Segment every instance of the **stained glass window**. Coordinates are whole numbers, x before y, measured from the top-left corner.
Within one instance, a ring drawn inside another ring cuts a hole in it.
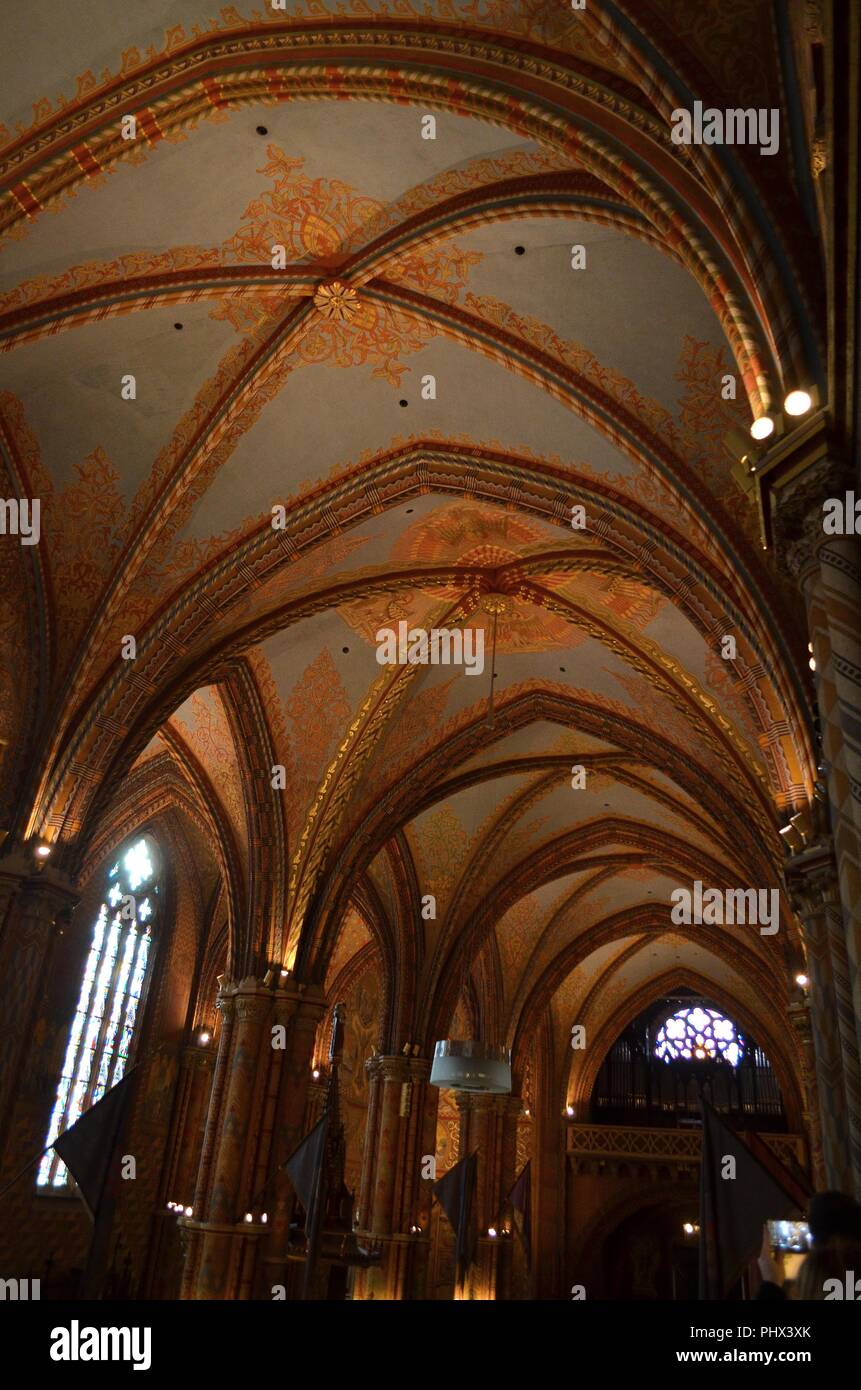
[[[744,1052],[744,1041],[732,1022],[712,1008],[697,1005],[680,1009],[666,1020],[658,1032],[654,1049],[656,1057],[667,1062],[681,1059],[701,1061],[708,1060],[723,1060],[736,1068]]]
[[[158,857],[153,841],[144,835],[126,847],[108,873],[105,897],[96,918],[46,1140],[47,1147],[123,1077],[129,1058],[145,981],[159,902]],[[69,1184],[68,1170],[52,1149],[43,1158],[37,1174],[37,1186],[63,1187]]]

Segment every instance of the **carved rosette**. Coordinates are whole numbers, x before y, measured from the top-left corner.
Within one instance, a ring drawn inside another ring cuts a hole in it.
[[[354,318],[358,308],[358,297],[356,291],[338,280],[320,285],[314,295],[314,305],[322,315],[331,320],[348,322]]]

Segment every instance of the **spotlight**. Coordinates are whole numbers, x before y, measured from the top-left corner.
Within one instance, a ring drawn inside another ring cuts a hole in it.
[[[573,1117],[574,1113],[574,1109],[572,1105],[567,1105],[565,1113],[569,1117]]]
[[[795,983],[801,987],[806,987],[808,983],[808,976],[802,972],[795,975]]]
[[[803,809],[790,817],[790,823],[797,831],[805,844],[812,834],[812,819],[809,809]]]
[[[246,1212],[244,1219],[246,1223],[252,1223],[253,1217],[251,1212]]]
[[[187,1206],[185,1209],[185,1215],[190,1218],[193,1214],[193,1210],[192,1206]]]
[[[197,1039],[198,1045],[205,1046],[210,1042],[211,1035],[208,1029],[204,1026],[198,1030]]]
[[[804,841],[798,829],[792,823],[780,828],[779,832],[791,854],[797,852],[804,848]]]
[[[487,1232],[488,1236],[491,1238],[496,1238],[498,1234],[497,1229],[493,1226],[489,1226]]]
[[[683,1226],[683,1230],[687,1235],[691,1235],[694,1231],[694,1227],[692,1223],[686,1222]]]
[[[281,978],[286,978],[290,973],[289,968],[282,968],[280,972]]]
[[[320,1070],[316,1067],[312,1069],[312,1078],[315,1080],[319,1079],[320,1075]]]
[[[809,411],[813,403],[811,394],[805,390],[798,389],[790,392],[786,397],[784,403],[784,409],[787,414],[794,417],[801,416]]]
[[[35,847],[35,854],[38,858],[45,859],[49,857],[52,852],[52,845],[41,843]]]
[[[774,429],[774,422],[769,415],[764,415],[757,418],[752,424],[750,430],[751,436],[756,440],[763,440],[769,437],[772,433]]]
[[[262,1224],[266,1224],[268,1221],[268,1215],[265,1211],[261,1216],[261,1220]]]

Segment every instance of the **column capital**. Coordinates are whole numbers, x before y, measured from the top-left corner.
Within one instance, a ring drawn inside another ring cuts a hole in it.
[[[22,872],[11,871],[7,865],[0,872],[0,903],[16,902],[17,910],[13,914],[11,926],[14,932],[16,923],[19,929],[28,932],[34,930],[49,929],[60,919],[67,923],[80,899],[72,879],[58,870],[45,868],[42,872],[34,873],[32,863]]]
[[[408,1064],[409,1078],[410,1081],[416,1081],[425,1082],[429,1080],[432,1064],[430,1058],[416,1057],[411,1057],[406,1060]]]
[[[820,912],[826,907],[839,904],[840,899],[837,866],[832,837],[825,834],[814,844],[787,859],[784,867],[786,881],[793,909],[802,918]]]
[[[823,503],[830,497],[842,495],[854,486],[853,471],[838,449],[826,412],[820,409],[777,441],[754,467],[759,493],[763,545],[774,547],[778,564],[792,578],[800,582],[816,566],[818,549],[829,539],[823,529]]]
[[[236,1017],[241,1021],[255,1021],[263,1019],[271,1011],[272,1001],[271,996],[266,993],[249,992],[238,994],[235,998]]]
[[[368,1078],[378,1077],[384,1081],[389,1080],[403,1083],[415,1079],[421,1079],[411,1068],[411,1063],[423,1059],[414,1059],[401,1055],[385,1055],[376,1053],[364,1063]],[[429,1068],[430,1064],[424,1063]]]
[[[812,1045],[812,1023],[809,998],[804,997],[794,999],[789,1003],[788,1012],[790,1023],[803,1045]]]
[[[519,1096],[498,1093],[461,1091],[456,1093],[456,1105],[461,1112],[478,1112],[485,1111],[500,1115],[507,1116],[519,1114],[522,1106],[522,1100]]]
[[[316,1026],[326,1013],[327,1005],[324,991],[320,985],[306,985],[291,979],[286,987],[277,989],[272,996],[274,1004],[274,1017],[279,1024],[286,1024],[294,1020],[306,1020]]]
[[[183,1048],[181,1056],[181,1066],[184,1071],[209,1071],[214,1068],[216,1057],[216,1051],[190,1044]]]

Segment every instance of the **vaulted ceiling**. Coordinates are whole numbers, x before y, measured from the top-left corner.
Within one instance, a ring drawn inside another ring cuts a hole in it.
[[[42,499],[41,545],[4,548],[0,626],[5,825],[24,837],[45,836],[76,867],[124,784],[170,764],[194,793],[229,887],[233,968],[276,959],[321,979],[373,942],[385,964],[390,1043],[446,1028],[470,973],[481,969],[484,1032],[524,1046],[551,1000],[561,1045],[574,1017],[619,1027],[662,982],[692,978],[742,1012],[786,1059],[793,1051],[782,1020],[795,938],[789,915],[776,941],[748,928],[670,928],[669,892],[686,882],[765,887],[779,882],[779,826],[812,792],[810,692],[798,605],[763,549],[755,490],[739,455],[751,421],[792,385],[821,377],[821,269],[809,215],[811,188],[794,123],[784,35],[767,3],[550,3],[294,4],[285,12],[146,0],[125,8],[97,0],[85,7],[19,8],[4,21],[20,61],[3,97],[0,296],[0,429],[7,494]],[[389,626],[481,625],[491,645],[497,596],[495,679],[456,667],[380,667],[375,632]],[[673,145],[669,113],[695,97],[719,106],[782,107],[781,150]],[[337,281],[356,292],[339,319],[320,290]],[[272,789],[271,768],[284,765],[287,790]],[[735,637],[736,659],[723,659],[722,636]]]

